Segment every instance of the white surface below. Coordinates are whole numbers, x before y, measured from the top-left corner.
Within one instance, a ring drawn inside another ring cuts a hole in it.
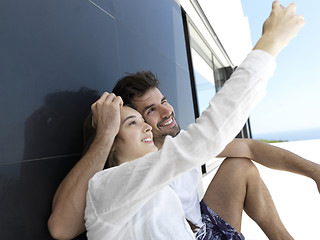
[[[320,195],[314,181],[308,178],[298,175],[286,172],[273,170],[260,165],[256,164],[260,172],[261,176],[268,188],[271,194],[282,221],[292,236],[297,240],[316,239],[320,239],[318,231],[320,224],[318,217],[320,216]],[[279,143],[273,144],[279,147],[286,149],[314,162],[320,163],[320,139],[318,140],[313,140]],[[245,236],[246,240],[263,240],[268,239],[258,225],[253,221],[244,213],[243,215],[242,230],[242,234]],[[203,183],[205,189],[210,182],[214,173],[204,176]]]

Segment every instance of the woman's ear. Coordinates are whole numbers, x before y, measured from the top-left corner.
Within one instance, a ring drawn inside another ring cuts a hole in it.
[[[116,141],[115,141],[112,147],[111,146],[109,157],[110,155],[110,164],[113,166],[115,166],[119,165],[118,158],[118,150]]]

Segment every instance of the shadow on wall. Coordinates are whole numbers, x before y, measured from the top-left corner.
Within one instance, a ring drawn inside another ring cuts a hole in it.
[[[87,115],[89,114],[91,105],[99,98],[97,91],[82,87],[78,92],[67,91],[53,92],[44,97],[44,105],[34,112],[25,122],[25,141],[24,160],[53,157],[74,154],[78,154],[82,152],[83,142],[83,123]]]
[[[47,221],[51,211],[51,205],[54,193],[61,181],[79,159],[80,159],[83,146],[83,123],[90,110],[90,105],[100,97],[96,91],[85,88],[81,88],[78,92],[67,91],[53,92],[44,97],[44,105],[35,111],[25,122],[25,137],[24,159],[20,164],[20,175],[17,179],[4,176],[0,174],[0,199],[2,203],[0,206],[0,222],[6,224],[2,227],[1,236],[5,239],[52,239],[47,228]],[[76,239],[86,239],[85,236]]]

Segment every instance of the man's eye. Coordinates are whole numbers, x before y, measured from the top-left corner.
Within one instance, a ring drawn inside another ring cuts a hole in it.
[[[163,104],[169,102],[167,100],[163,100],[162,103]]]
[[[148,114],[154,111],[155,109],[154,108],[150,108],[147,112],[147,114]]]

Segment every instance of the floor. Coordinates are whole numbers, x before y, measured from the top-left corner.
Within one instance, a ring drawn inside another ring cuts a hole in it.
[[[262,178],[267,186],[272,196],[280,216],[284,224],[295,240],[316,239],[320,239],[318,234],[314,235],[319,227],[319,223],[318,216],[320,216],[320,195],[314,182],[314,181],[306,177],[285,172],[272,170],[258,164],[257,165]],[[320,139],[318,140],[312,140],[291,142],[279,143],[273,144],[279,147],[286,149],[299,155],[309,160],[320,163]],[[242,232],[246,239],[247,240],[263,240],[268,239],[260,228],[244,213],[242,225]],[[206,188],[213,177],[214,173],[211,173],[204,177],[203,182],[204,188]]]

